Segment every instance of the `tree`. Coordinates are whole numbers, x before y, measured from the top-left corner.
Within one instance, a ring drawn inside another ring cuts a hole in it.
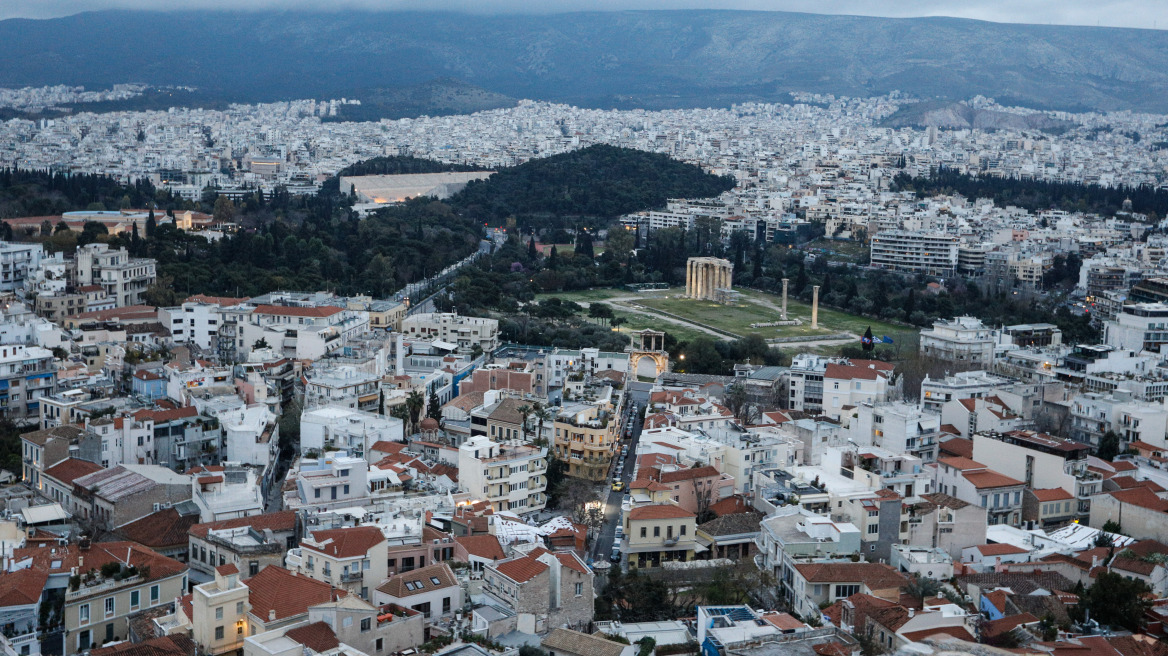
[[[861,346],[865,354],[869,354],[874,350],[875,346],[874,337],[870,326],[868,326],[864,334]]]
[[[86,221],[77,242],[79,246],[99,241],[99,236],[104,235],[108,235],[108,228],[102,223],[91,221]]]
[[[2,221],[0,225],[2,225],[2,235],[0,235],[4,241],[13,241],[14,237],[13,230],[11,226],[7,221]],[[43,224],[42,226],[42,232],[43,230]]]
[[[577,235],[575,249],[575,254],[589,258],[594,258],[594,250],[592,237],[588,231],[584,229]]]
[[[236,208],[231,199],[223,195],[218,195],[214,202],[213,215],[216,222],[221,223],[229,223],[235,218]]]
[[[533,442],[540,446],[547,446],[543,436],[545,422],[553,420],[555,416],[552,410],[543,406],[541,402],[537,401],[533,403],[532,416],[537,420],[537,436]]]
[[[611,321],[614,317],[614,313],[612,309],[609,305],[599,302],[594,302],[589,305],[589,317],[594,319]]]
[[[1120,437],[1114,431],[1108,430],[1100,440],[1096,453],[1097,457],[1104,460],[1111,461],[1120,454]]]
[[[425,399],[421,393],[417,390],[412,390],[406,398],[405,405],[408,411],[410,430],[407,434],[412,434],[416,432],[416,428],[420,418],[421,413],[425,405]]]
[[[1108,519],[1103,525],[1101,529],[1103,532],[1120,535],[1124,535],[1121,524],[1113,520]]]
[[[608,232],[605,244],[606,253],[612,256],[613,260],[623,265],[628,261],[634,247],[635,239],[631,231],[618,226],[613,226]]]
[[[178,292],[174,288],[174,277],[167,275],[159,275],[153,284],[149,285],[143,294],[143,299],[146,304],[158,307],[173,307],[179,304],[180,300]]]
[[[556,270],[559,264],[558,252],[556,247],[554,244],[552,245],[546,265],[548,269],[552,270]]]
[[[147,240],[154,236],[157,225],[153,209],[152,207],[149,211],[145,226],[145,233]]]
[[[51,235],[53,229],[52,225],[48,219],[42,221],[40,228],[40,234],[47,237]]]
[[[520,434],[522,442],[526,442],[526,432],[528,419],[531,415],[533,411],[533,407],[529,405],[525,404],[519,407],[517,411],[521,416]]]
[[[918,574],[911,578],[906,588],[906,593],[923,603],[926,599],[937,596],[940,590],[940,585],[937,580],[927,577],[922,576]]]
[[[269,344],[263,336],[252,344],[252,350],[257,350],[270,348]]]
[[[437,421],[441,421],[441,405],[438,397],[435,391],[432,390],[429,396],[427,411],[427,416]]]
[[[1117,625],[1134,632],[1139,631],[1145,613],[1151,606],[1150,596],[1151,590],[1145,582],[1112,572],[1101,572],[1096,577],[1094,583],[1086,592],[1082,600],[1085,609],[1090,611],[1090,616],[1102,624]]]

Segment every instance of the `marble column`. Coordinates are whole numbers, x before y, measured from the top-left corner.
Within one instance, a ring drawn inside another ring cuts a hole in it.
[[[687,261],[686,270],[686,290],[685,295],[688,297],[692,297],[693,293],[692,283],[693,285],[693,261]]]
[[[817,329],[818,313],[818,303],[820,286],[817,285],[813,287],[813,300],[811,320],[811,325],[812,329]]]
[[[788,278],[782,278],[782,302],[781,319],[784,321],[788,320],[787,302],[788,296]]]

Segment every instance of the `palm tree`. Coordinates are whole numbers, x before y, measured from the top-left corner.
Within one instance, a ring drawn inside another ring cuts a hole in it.
[[[545,445],[543,430],[545,422],[554,419],[554,414],[551,409],[543,406],[539,401],[534,404],[533,415],[537,421],[538,431],[537,437],[535,443],[541,446]]]
[[[525,404],[516,409],[521,416],[522,420],[520,425],[521,441],[526,443],[526,431],[528,419],[531,415],[533,411],[532,406]]]
[[[407,397],[405,404],[408,410],[411,430],[409,434],[412,434],[418,423],[422,410],[425,406],[425,397],[417,390],[412,390]]]
[[[940,584],[937,580],[922,576],[918,574],[912,577],[905,589],[906,593],[918,600],[923,604],[925,599],[937,596],[941,589]]]

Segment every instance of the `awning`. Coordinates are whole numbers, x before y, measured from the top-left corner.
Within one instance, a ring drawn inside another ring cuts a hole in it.
[[[26,524],[31,525],[65,521],[69,516],[59,503],[49,504],[25,508],[21,510],[22,515]]]

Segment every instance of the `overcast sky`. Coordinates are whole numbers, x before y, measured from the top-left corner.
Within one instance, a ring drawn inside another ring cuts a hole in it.
[[[1168,3],[1163,0],[0,0],[0,19],[19,17],[48,18],[101,9],[244,9],[300,8],[349,10],[356,9],[451,9],[486,13],[515,12],[637,9],[706,8],[774,10],[901,17],[950,16],[1001,22],[1127,27],[1168,29]]]

